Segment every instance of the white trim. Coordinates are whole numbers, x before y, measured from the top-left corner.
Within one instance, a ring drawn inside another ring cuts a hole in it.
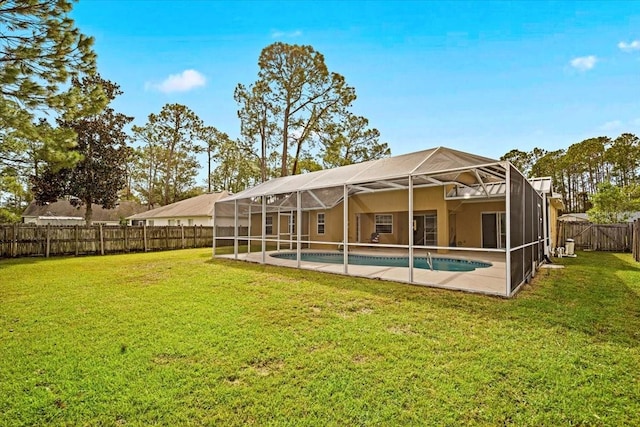
[[[319,235],[324,235],[326,231],[326,213],[324,212],[317,212],[316,215],[316,234]],[[319,230],[319,227],[322,224],[323,229],[322,234]],[[322,215],[322,223],[320,223],[320,215]]]
[[[392,213],[374,213],[374,231],[379,234],[393,234],[393,230],[394,214]],[[391,221],[390,224],[384,223],[378,224],[378,217],[382,217],[383,216],[387,216],[391,217]],[[391,231],[389,232],[381,232],[377,230],[378,225],[382,225],[386,226],[387,225],[391,225]]]

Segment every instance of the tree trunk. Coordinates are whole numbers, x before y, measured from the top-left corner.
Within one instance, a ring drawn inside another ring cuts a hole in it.
[[[86,226],[91,226],[92,224],[92,213],[93,215],[92,208],[92,203],[93,202],[89,201],[85,203],[87,204],[86,205],[85,220]]]
[[[283,141],[281,161],[281,176],[288,176],[288,169],[287,165],[288,157],[288,130],[289,122],[290,106],[288,103],[284,113],[283,128]]]

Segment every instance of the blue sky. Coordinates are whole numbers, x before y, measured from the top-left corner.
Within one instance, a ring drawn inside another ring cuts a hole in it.
[[[257,80],[257,60],[262,49],[275,41],[311,45],[324,55],[329,70],[342,74],[358,95],[352,111],[368,118],[395,155],[443,145],[496,159],[513,148],[528,151],[535,147],[551,150],[563,148],[587,138],[603,135],[615,137],[626,131],[640,135],[640,2],[629,1],[619,2],[434,2],[364,2],[296,2],[130,1],[82,0],[74,5],[73,18],[84,33],[94,36],[99,70],[104,77],[119,84],[124,93],[115,104],[117,110],[135,117],[135,124],[144,124],[149,113],[157,113],[166,103],[181,103],[192,109],[208,124],[237,138],[240,128],[232,93],[239,82],[248,85]]]

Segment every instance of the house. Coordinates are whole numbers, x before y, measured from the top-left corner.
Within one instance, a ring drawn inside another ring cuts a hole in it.
[[[589,222],[588,214],[584,213],[568,213],[560,216],[558,218],[559,221],[572,222]]]
[[[558,219],[559,221],[570,222],[591,222],[587,213],[569,213],[559,216]],[[640,212],[626,212],[627,218],[622,222],[632,223],[640,218]]]
[[[506,296],[511,296],[534,275],[551,249],[558,210],[562,208],[561,199],[554,192],[550,178],[527,179],[510,163],[442,147],[315,172],[273,179],[217,202],[214,209],[234,210],[237,222],[248,221],[248,239],[236,231],[233,237],[216,237],[213,244],[235,242],[234,253],[225,257],[338,273]],[[238,246],[247,240],[262,248],[253,253],[251,245],[240,251]],[[377,234],[377,243],[371,238]]]
[[[133,215],[127,218],[131,225],[166,226],[213,226],[214,222],[214,204],[217,201],[230,195],[227,191],[204,194]],[[233,215],[233,211],[225,212],[221,210],[216,221],[217,227],[232,227],[234,224]]]
[[[26,224],[45,225],[85,225],[85,220],[86,206],[83,205],[78,207],[72,205],[68,198],[62,198],[55,202],[40,205],[32,201],[22,214],[22,222]],[[105,209],[101,206],[96,204],[92,205],[92,223],[106,225],[119,225],[126,217],[145,210],[144,206],[132,201],[122,201],[113,209]]]

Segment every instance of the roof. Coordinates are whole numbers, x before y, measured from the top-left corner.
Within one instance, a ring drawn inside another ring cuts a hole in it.
[[[166,218],[197,217],[212,217],[213,215],[215,202],[228,196],[228,192],[225,191],[217,193],[210,193],[201,195],[160,207],[144,212],[133,215],[127,218],[132,220],[141,219]]]
[[[496,182],[492,183],[479,184],[468,186],[457,186],[451,189],[447,194],[447,198],[454,199],[467,199],[493,197],[504,197],[506,193],[506,182]],[[546,194],[553,198],[554,195],[552,185],[552,179],[549,177],[542,177],[528,179],[535,191],[541,194]]]
[[[75,207],[66,199],[60,199],[56,202],[40,205],[33,201],[23,212],[22,217],[55,217],[59,219],[63,217],[85,218],[86,206]],[[92,204],[92,221],[97,222],[116,222],[121,219],[136,213],[144,211],[146,207],[136,202],[130,201],[121,201],[115,209],[103,209],[100,205]]]
[[[225,202],[269,195],[286,194],[298,191],[326,189],[350,185],[355,192],[397,188],[406,188],[409,176],[415,177],[414,185],[440,185],[457,182],[462,174],[473,170],[472,178],[476,182],[504,181],[505,175],[505,162],[443,147],[430,149],[331,169],[273,179],[226,198]]]
[[[585,213],[568,213],[562,215],[558,217],[558,220],[563,221],[579,221],[588,222],[589,220],[588,215]]]

